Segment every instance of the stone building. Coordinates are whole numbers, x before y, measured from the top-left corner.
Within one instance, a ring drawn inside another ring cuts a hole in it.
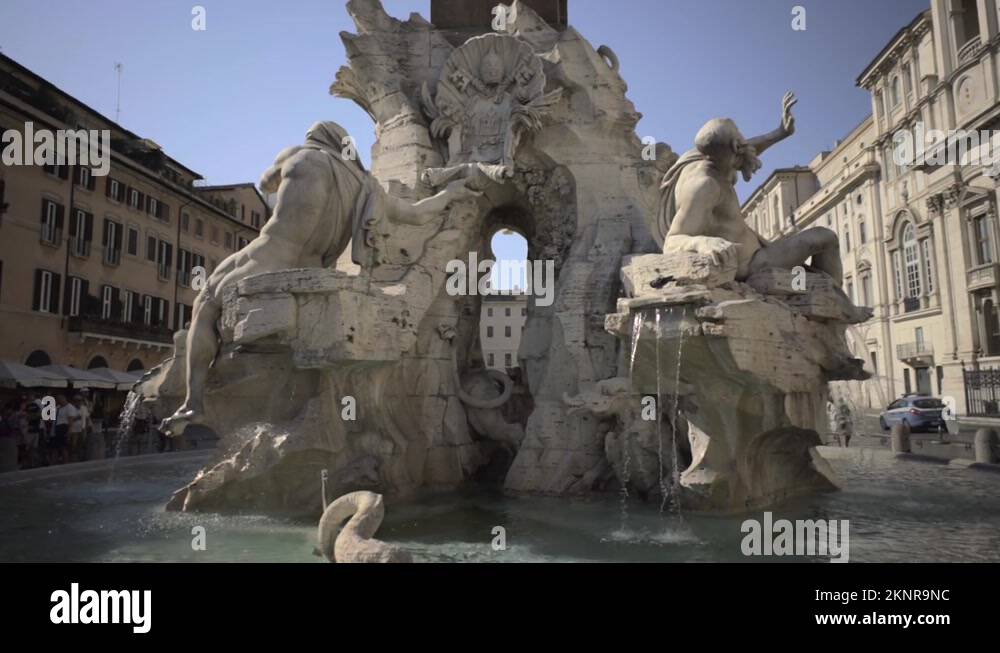
[[[224,258],[253,239],[269,214],[267,206],[252,185],[197,188],[198,174],[165,154],[159,145],[130,132],[6,56],[0,55],[0,133],[11,129],[23,135],[29,122],[34,130],[82,129],[111,131],[110,173],[101,177],[81,166],[3,165],[0,169],[0,358],[30,365],[65,364],[81,368],[105,366],[120,370],[144,369],[158,363],[170,350],[173,332],[189,321],[198,283],[191,271],[201,265],[209,274]]]
[[[798,205],[783,231],[825,225],[840,234],[845,272],[845,290],[859,302],[875,307],[875,318],[854,330],[853,347],[878,377],[853,391],[858,399],[873,408],[904,393],[919,392],[954,398],[958,413],[999,416],[997,404],[983,401],[977,388],[983,379],[976,370],[1000,365],[1000,320],[997,313],[998,291],[996,203],[1000,166],[993,166],[986,145],[962,137],[997,129],[1000,122],[1000,67],[997,58],[1000,41],[1000,4],[993,0],[933,0],[930,7],[897,33],[861,73],[856,84],[871,93],[872,113],[832,151],[822,153],[808,166],[820,189]],[[774,183],[770,178],[745,205],[749,222],[763,226],[762,198]],[[914,145],[912,158],[900,146],[904,141]],[[773,237],[773,231],[762,228],[764,237]],[[959,140],[940,140],[953,135]]]
[[[507,295],[497,294],[485,296],[482,301],[480,325],[480,338],[485,365],[489,368],[504,371],[518,366],[518,352],[521,340],[521,334],[528,314],[528,294],[515,294]]]

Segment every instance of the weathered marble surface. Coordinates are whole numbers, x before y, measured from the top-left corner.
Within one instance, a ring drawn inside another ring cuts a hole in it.
[[[823,297],[835,291],[823,275],[809,275],[805,294],[761,295],[748,283],[728,282],[713,286],[681,286],[671,282],[659,288],[648,285],[651,257],[642,257],[642,265],[625,265],[626,285],[635,288],[635,297],[619,300],[618,313],[608,316],[606,326],[634,351],[631,378],[636,392],[666,394],[679,401],[690,444],[691,460],[681,477],[682,499],[692,509],[735,512],[769,506],[797,495],[836,488],[829,468],[813,453],[826,419],[827,383],[832,380],[865,378],[860,362],[850,356],[844,336],[847,323],[830,318]],[[791,271],[768,271],[772,277],[791,276]],[[813,299],[808,303],[790,301],[802,297]],[[665,260],[660,267],[675,265]],[[706,258],[702,265],[714,265]]]
[[[411,555],[400,547],[373,539],[384,518],[385,507],[382,496],[373,492],[357,491],[340,497],[327,506],[318,525],[318,542],[321,553],[331,562],[344,563],[413,563]]]

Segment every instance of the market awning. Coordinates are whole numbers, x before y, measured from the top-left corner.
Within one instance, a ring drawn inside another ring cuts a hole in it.
[[[31,367],[10,361],[0,361],[0,387],[15,388],[19,385],[26,388],[40,387],[55,388],[64,388],[68,386],[68,379],[63,375],[39,368]]]
[[[85,387],[100,389],[116,389],[117,383],[106,379],[91,372],[65,365],[49,365],[37,368],[54,374],[58,374],[63,376],[71,382],[76,389],[81,389]]]
[[[104,367],[99,368],[93,368],[86,371],[104,379],[115,383],[118,390],[130,390],[138,381],[142,377],[142,372],[123,372]]]

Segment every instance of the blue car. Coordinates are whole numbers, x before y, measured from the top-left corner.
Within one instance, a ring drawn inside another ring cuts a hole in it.
[[[921,431],[935,432],[939,430],[947,432],[947,425],[941,414],[946,406],[940,399],[923,395],[908,395],[891,403],[880,415],[880,425],[883,430],[888,430],[896,424],[907,424],[912,432]]]

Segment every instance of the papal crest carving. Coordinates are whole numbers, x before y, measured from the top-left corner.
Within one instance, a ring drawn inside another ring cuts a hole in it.
[[[527,44],[510,35],[486,34],[469,40],[454,51],[444,65],[433,98],[426,83],[423,88],[423,99],[426,112],[432,120],[430,130],[432,137],[449,141],[447,167],[427,169],[423,178],[435,188],[457,178],[483,175],[499,183],[513,175],[515,152],[523,133],[541,129],[543,116],[561,96],[561,88],[545,94],[546,81],[542,61]]]

